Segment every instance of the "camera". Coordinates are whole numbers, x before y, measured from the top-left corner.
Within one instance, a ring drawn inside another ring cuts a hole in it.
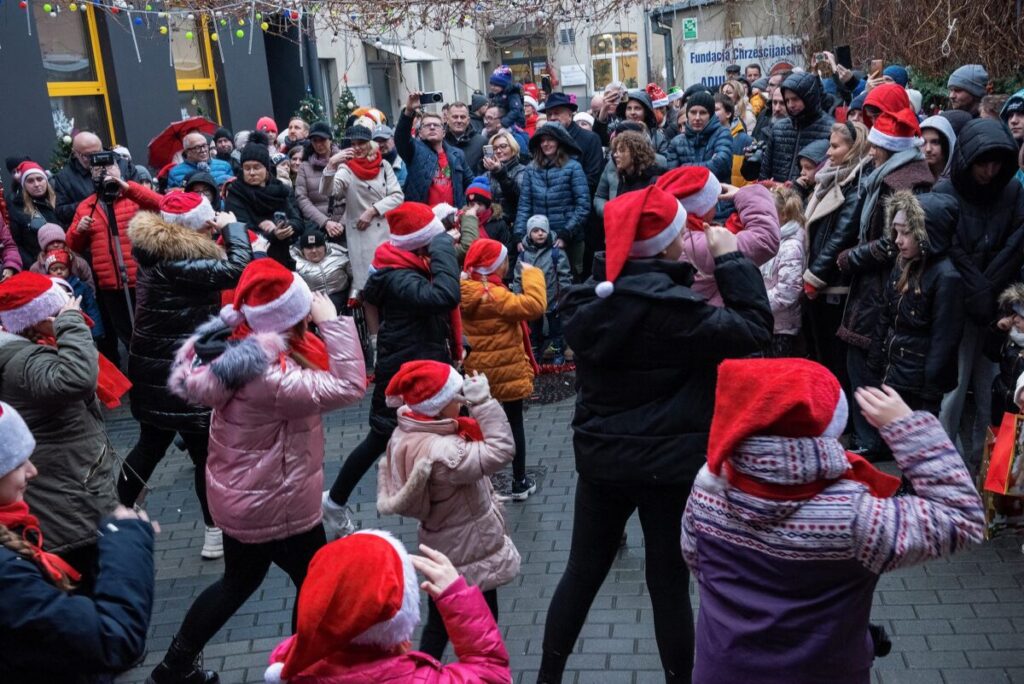
[[[116,154],[112,151],[105,151],[94,153],[89,156],[90,164],[93,167],[105,167],[114,165],[116,162]]]
[[[425,92],[420,94],[419,99],[421,105],[424,104],[438,103],[443,102],[443,94],[440,92]]]
[[[287,214],[284,212],[278,211],[273,213],[273,223],[280,225],[286,223],[288,220]]]
[[[110,176],[105,175],[96,181],[96,189],[97,193],[105,203],[110,203],[117,199],[121,191],[121,186],[118,180]]]
[[[764,151],[767,146],[766,141],[755,141],[743,150],[746,160],[753,164],[759,165],[763,157]]]

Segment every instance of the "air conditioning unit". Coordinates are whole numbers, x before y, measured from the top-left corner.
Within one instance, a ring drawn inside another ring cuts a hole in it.
[[[571,45],[575,43],[575,28],[564,28],[559,30],[559,45]]]

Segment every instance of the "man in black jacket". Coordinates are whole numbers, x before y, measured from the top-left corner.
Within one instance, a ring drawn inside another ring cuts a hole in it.
[[[103,151],[102,143],[99,137],[89,131],[82,131],[75,136],[72,143],[72,157],[59,173],[54,177],[53,184],[56,197],[56,215],[63,225],[68,226],[72,220],[79,203],[96,192],[91,162],[91,155]],[[138,182],[141,180],[131,163],[115,155],[115,159],[121,171],[121,178]]]
[[[486,138],[472,127],[469,107],[465,104],[458,101],[449,105],[447,116],[445,142],[461,150],[465,158],[465,163],[474,173],[478,172],[483,154],[483,147],[486,142]]]
[[[797,162],[797,152],[812,141],[829,138],[834,118],[821,110],[822,90],[818,77],[810,73],[795,73],[786,78],[780,87],[786,104],[788,119],[775,123],[764,153],[760,171],[760,180],[772,179],[779,182],[794,181],[799,175],[799,166]]]

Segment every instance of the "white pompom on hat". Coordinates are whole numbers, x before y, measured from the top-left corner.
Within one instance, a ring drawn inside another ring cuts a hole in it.
[[[312,303],[312,295],[308,286],[302,278],[272,259],[264,258],[251,262],[245,269],[234,292],[234,301],[221,310],[220,317],[229,326],[236,327],[244,320],[253,331],[259,333],[284,333],[301,321],[309,314]]]

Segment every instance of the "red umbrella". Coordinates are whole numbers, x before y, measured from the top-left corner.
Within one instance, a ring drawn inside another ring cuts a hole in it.
[[[152,139],[148,145],[149,157],[149,167],[160,168],[172,161],[173,156],[184,148],[182,141],[185,135],[192,132],[199,132],[212,135],[218,128],[218,124],[204,117],[197,116],[174,122]]]

